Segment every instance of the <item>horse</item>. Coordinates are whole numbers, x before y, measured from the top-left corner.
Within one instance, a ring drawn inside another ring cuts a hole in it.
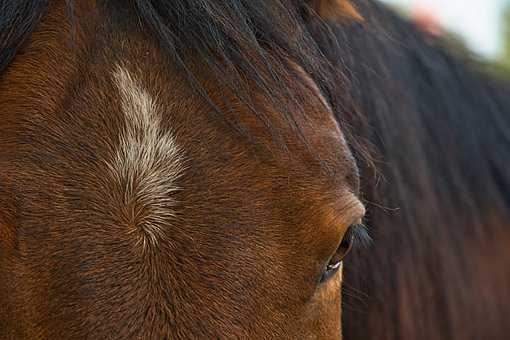
[[[138,1],[126,2],[6,1],[0,12],[0,132],[0,337],[5,338],[340,338],[340,284],[347,292],[342,324],[347,339],[504,339],[509,332],[506,320],[509,282],[508,219],[509,215],[508,132],[508,82],[486,76],[377,3],[367,0],[347,1],[224,1]],[[366,222],[375,245],[368,251],[357,249],[345,262],[346,272],[342,276],[342,260],[352,246],[365,210],[361,201],[370,209]]]
[[[326,21],[356,22],[358,12],[346,1],[179,0],[85,1],[6,0],[0,5],[0,338],[5,339],[217,339],[235,338],[254,339],[341,339],[341,263],[357,236],[365,210],[359,195],[359,175],[347,122],[338,122],[334,116],[351,110],[347,95],[341,103],[331,95],[346,79],[326,61],[307,25],[322,26],[326,35]]]
[[[345,261],[344,282],[344,338],[349,339],[400,339],[413,340],[450,339],[508,339],[510,331],[510,221],[510,82],[502,77],[487,74],[475,58],[452,53],[445,43],[428,34],[382,5],[372,0],[352,1],[365,21],[361,24],[344,27],[332,25],[340,49],[332,50],[327,39],[323,39],[323,50],[330,60],[347,75],[350,92],[356,107],[362,114],[350,121],[357,136],[368,139],[374,162],[360,165],[362,190],[368,211],[366,222],[373,242],[367,250],[358,247]]]

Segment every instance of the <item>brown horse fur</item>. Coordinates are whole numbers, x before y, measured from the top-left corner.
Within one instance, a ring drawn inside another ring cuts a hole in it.
[[[265,8],[251,0],[242,6],[258,6],[252,17],[245,17],[226,1],[218,8],[198,8],[194,1],[169,2],[113,1],[51,2],[44,11],[31,13],[14,1],[9,8],[20,15],[18,37],[6,29],[2,31],[2,71],[0,89],[0,339],[106,339],[219,338],[338,339],[340,335],[340,274],[323,283],[318,282],[349,225],[360,219],[365,211],[356,196],[359,187],[356,165],[326,97],[321,94],[327,81],[315,83],[308,74],[321,78],[320,60],[314,59],[314,45],[304,32],[291,32],[296,45],[286,46],[288,27],[300,27],[291,7]],[[274,32],[267,33],[260,22],[271,26]],[[170,19],[179,18],[178,27]],[[183,11],[172,17],[173,10]]]

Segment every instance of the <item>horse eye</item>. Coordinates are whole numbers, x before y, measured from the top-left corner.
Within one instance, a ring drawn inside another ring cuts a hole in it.
[[[348,228],[348,229],[335,253],[331,258],[329,262],[326,267],[325,271],[322,275],[320,279],[320,283],[322,283],[333,277],[340,267],[343,260],[352,248],[353,243],[354,239],[354,227],[352,226]]]

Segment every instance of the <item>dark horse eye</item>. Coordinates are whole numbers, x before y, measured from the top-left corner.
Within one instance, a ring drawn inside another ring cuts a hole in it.
[[[348,229],[335,253],[331,258],[329,262],[326,267],[325,271],[321,277],[320,282],[322,283],[333,277],[340,267],[343,260],[350,251],[352,247],[354,239],[354,227],[352,226],[348,228]]]

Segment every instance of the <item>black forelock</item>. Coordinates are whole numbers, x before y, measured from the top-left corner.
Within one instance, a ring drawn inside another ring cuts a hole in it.
[[[250,106],[250,94],[245,85],[246,78],[257,85],[267,100],[278,109],[286,120],[300,133],[295,116],[305,112],[287,112],[289,101],[295,101],[294,95],[287,88],[289,77],[295,70],[290,63],[297,64],[311,76],[335,110],[341,112],[352,111],[347,99],[338,95],[345,81],[339,69],[334,69],[318,47],[314,36],[318,34],[329,36],[331,42],[337,40],[329,31],[329,26],[320,20],[306,0],[129,0],[105,0],[97,3],[111,11],[129,6],[137,18],[131,22],[133,26],[141,24],[155,37],[162,49],[166,51],[175,64],[185,75],[192,87],[221,115],[198,82],[190,64],[191,59],[204,63],[215,76],[225,82],[241,100]],[[2,2],[0,17],[0,74],[9,64],[42,17],[49,2],[40,0],[7,0]],[[253,114],[265,124],[271,134],[277,139],[278,134],[263,113],[253,109]],[[70,8],[73,2],[66,0]]]
[[[249,78],[281,112],[290,123],[295,126],[295,113],[286,112],[287,101],[294,99],[292,92],[286,91],[289,74],[292,70],[289,60],[299,65],[307,72],[315,77],[318,84],[324,90],[330,82],[332,70],[327,68],[313,39],[307,31],[302,15],[303,8],[292,1],[236,0],[215,1],[207,0],[181,0],[177,1],[157,0],[134,0],[137,14],[156,36],[161,45],[186,74],[192,86],[201,91],[187,63],[188,56],[198,56],[200,61],[206,63],[219,79],[223,79],[244,102],[250,103],[250,95],[243,85],[243,79]],[[252,111],[265,124],[275,137],[278,133],[272,129],[268,119],[260,112]]]
[[[48,0],[16,1],[0,1],[0,74],[4,71],[33,30],[43,15],[48,3]]]

